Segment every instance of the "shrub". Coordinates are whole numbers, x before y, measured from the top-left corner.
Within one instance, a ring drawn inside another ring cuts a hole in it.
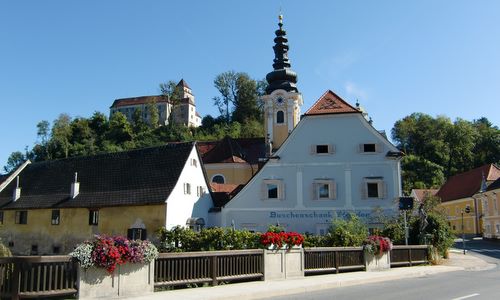
[[[332,225],[329,229],[329,234],[327,237],[327,239],[329,246],[361,246],[363,242],[368,235],[368,230],[365,224],[354,214],[350,214],[346,220],[342,219],[336,219],[332,221]]]
[[[8,257],[12,256],[11,252],[9,248],[3,244],[2,240],[0,238],[0,257]]]

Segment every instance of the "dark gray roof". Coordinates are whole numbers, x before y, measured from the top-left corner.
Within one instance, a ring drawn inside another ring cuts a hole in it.
[[[176,143],[162,146],[122,152],[34,163],[28,165],[19,175],[19,179],[21,190],[21,197],[16,201],[12,203],[12,197],[16,184],[16,180],[12,181],[5,189],[0,192],[0,209],[86,207],[97,207],[131,205],[144,205],[164,203],[174,188],[195,143]],[[74,173],[77,172],[80,185],[79,194],[75,199],[70,199],[71,184],[74,180]]]

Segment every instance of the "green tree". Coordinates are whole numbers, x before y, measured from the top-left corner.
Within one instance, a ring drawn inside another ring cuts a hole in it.
[[[350,246],[361,246],[363,241],[365,240],[368,235],[368,230],[365,224],[356,215],[351,213],[346,219],[342,219],[338,218],[333,220],[330,228],[329,229],[328,239],[329,239],[330,246],[341,246],[345,247]]]
[[[132,129],[130,124],[125,116],[120,112],[115,112],[111,117],[109,123],[109,130],[107,133],[106,139],[110,142],[116,145],[122,145],[126,142],[132,140]]]
[[[168,126],[170,127],[174,126],[174,114],[178,113],[178,109],[182,99],[183,93],[183,88],[171,80],[167,82],[160,84],[160,88],[162,96],[167,98],[171,106],[171,110],[168,116]]]
[[[159,111],[155,101],[150,101],[147,105],[146,107],[148,116],[149,118],[148,120],[149,126],[152,130],[153,129],[157,128],[159,124]]]
[[[410,154],[404,157],[401,164],[403,181],[403,190],[408,196],[413,188],[436,188],[440,186],[444,183],[444,169],[443,167],[424,158]]]
[[[49,144],[49,157],[54,158],[68,158],[71,146],[70,139],[72,134],[71,123],[71,117],[67,114],[60,114],[58,118],[54,120],[52,128],[51,140]]]
[[[479,166],[484,165],[490,163],[500,163],[500,131],[497,126],[493,126],[493,125],[488,119],[483,117],[473,122],[473,125],[476,130],[477,134],[473,151],[474,155],[474,166]]]
[[[14,151],[16,152],[12,152],[8,158],[7,163],[4,167],[4,172],[9,173],[14,170],[18,167],[25,161],[28,159],[26,157],[22,152],[18,151]]]
[[[474,155],[473,151],[477,133],[471,122],[459,118],[455,122],[452,127],[449,127],[446,137],[449,149],[449,160],[447,164],[447,170],[446,174],[448,178],[454,174],[461,173],[473,168]]]

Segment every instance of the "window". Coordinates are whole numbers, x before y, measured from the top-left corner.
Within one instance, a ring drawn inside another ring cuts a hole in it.
[[[38,255],[38,246],[37,244],[33,244],[32,246],[31,244],[31,250],[30,255]]]
[[[326,144],[316,144],[318,145],[313,145],[311,149],[312,154],[332,154],[335,152],[335,148],[334,145]]]
[[[359,147],[359,152],[364,153],[372,153],[381,152],[381,147],[379,144],[373,143],[367,143],[363,144],[360,144]]]
[[[277,112],[276,117],[276,122],[277,124],[281,124],[284,123],[284,112],[280,110],[280,111]]]
[[[197,160],[193,158],[192,160],[191,158],[191,166],[197,167]]]
[[[28,211],[16,211],[15,216],[15,224],[27,224]]]
[[[56,254],[60,254],[61,250],[60,252],[61,249],[60,246],[55,246],[54,244],[53,249],[53,253]]]
[[[216,183],[223,184],[225,183],[225,179],[223,175],[219,174],[212,176],[212,182]]]
[[[191,194],[191,187],[190,183],[184,183],[184,194]]]
[[[496,224],[496,233],[500,233],[500,224]]]
[[[202,186],[198,186],[197,189],[197,197],[201,197],[205,192],[203,187]]]
[[[313,199],[316,200],[328,200],[335,199],[336,197],[336,186],[334,181],[330,179],[315,179],[313,185]]]
[[[53,225],[59,225],[60,221],[60,210],[52,210],[51,223]]]
[[[282,181],[280,180],[271,179],[267,179],[263,181],[262,192],[262,198],[265,199],[284,199],[284,185]]]
[[[4,212],[2,211],[0,211],[0,225],[4,224],[3,223],[4,217]]]
[[[127,238],[131,240],[145,240],[147,237],[147,233],[146,229],[142,228],[131,228],[127,230]]]
[[[94,209],[89,211],[89,225],[98,225],[99,217],[99,211]]]
[[[385,182],[384,182],[382,177],[367,177],[362,184],[362,198],[365,199],[371,199],[375,198],[382,199],[386,197],[386,187]]]

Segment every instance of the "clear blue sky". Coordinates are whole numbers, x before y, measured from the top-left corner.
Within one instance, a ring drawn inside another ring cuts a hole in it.
[[[500,1],[429,0],[421,1],[204,1],[36,1],[0,1],[0,168],[4,165],[11,152],[33,146],[36,139],[36,124],[43,119],[52,122],[60,113],[88,117],[95,111],[107,112],[114,99],[159,93],[158,83],[184,78],[193,90],[200,115],[219,115],[211,100],[218,93],[212,85],[216,74],[230,70],[247,72],[252,78],[261,79],[272,69],[274,31],[277,27],[277,17],[281,6],[289,39],[292,68],[299,74],[298,86],[304,97],[303,113],[329,88],[352,104],[358,99],[372,117],[376,128],[390,132],[394,122],[414,112],[424,112],[433,116],[444,114],[453,119],[459,117],[470,120],[485,116],[498,127],[500,120],[500,24]]]

